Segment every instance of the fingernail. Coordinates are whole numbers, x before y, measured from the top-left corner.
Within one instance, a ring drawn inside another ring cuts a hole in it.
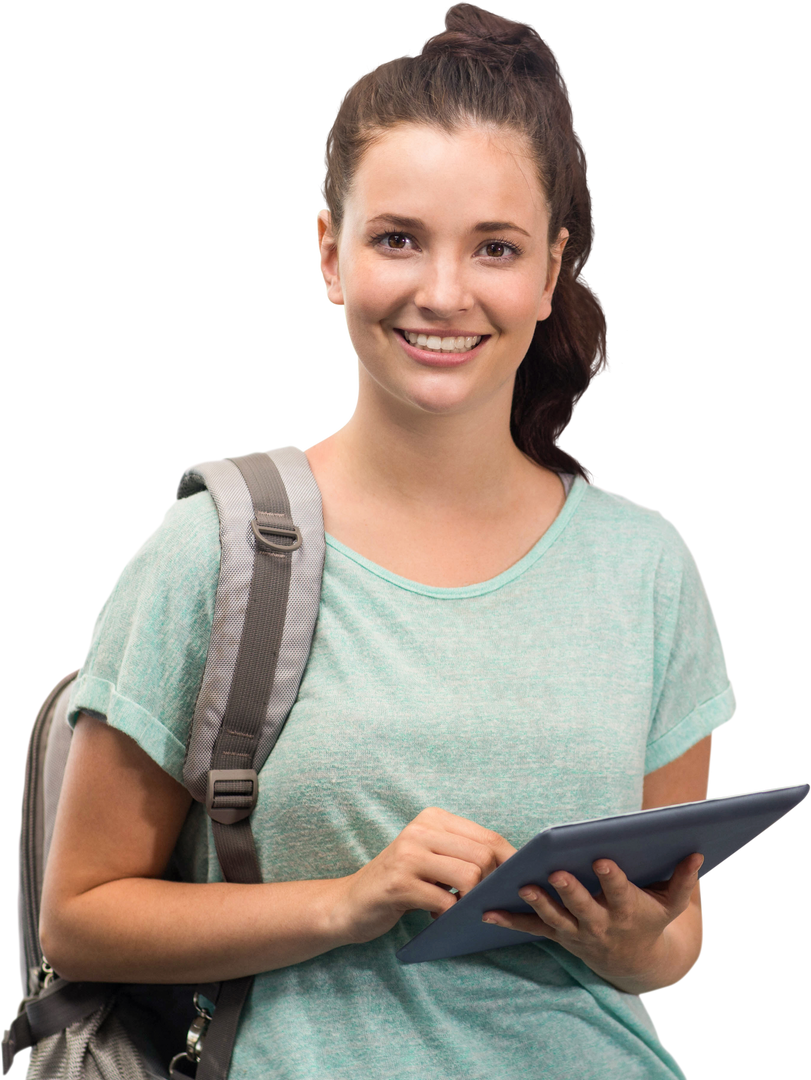
[[[562,889],[568,887],[569,883],[567,878],[563,877],[557,877],[553,879],[549,878],[550,882],[556,889]]]
[[[498,920],[494,917],[488,915],[482,916],[482,922],[492,924],[499,925]]]
[[[539,897],[539,893],[536,889],[530,888],[524,888],[519,891],[519,896],[526,901],[535,902]]]

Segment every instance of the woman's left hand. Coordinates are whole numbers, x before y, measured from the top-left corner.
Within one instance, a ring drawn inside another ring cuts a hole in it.
[[[536,914],[517,914],[504,911],[484,912],[483,921],[555,941],[583,961],[597,974],[622,990],[637,993],[667,985],[679,978],[697,957],[700,946],[700,908],[691,902],[704,856],[692,854],[679,863],[669,881],[641,889],[631,883],[617,864],[607,859],[599,859],[593,865],[603,890],[595,897],[569,872],[557,871],[548,879],[563,901],[563,906],[552,899],[545,890],[535,885],[527,885],[519,891],[520,897],[532,907]],[[671,925],[689,909],[694,909],[695,917],[680,919],[678,928]]]

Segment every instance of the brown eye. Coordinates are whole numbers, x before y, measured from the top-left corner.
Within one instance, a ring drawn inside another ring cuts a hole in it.
[[[499,258],[503,256],[505,252],[505,244],[494,242],[486,245],[486,249],[488,256]]]
[[[388,235],[388,245],[390,248],[401,249],[405,247],[407,237],[403,234],[393,233]]]
[[[524,248],[520,245],[514,243],[510,240],[489,240],[478,249],[493,247],[503,247],[510,253],[510,259],[502,255],[495,255],[489,256],[490,262],[513,262],[524,254]],[[381,232],[377,237],[373,237],[369,242],[377,247],[383,244],[387,252],[402,252],[407,250],[404,246],[393,247],[388,244],[392,237],[399,241],[414,240],[408,232]]]

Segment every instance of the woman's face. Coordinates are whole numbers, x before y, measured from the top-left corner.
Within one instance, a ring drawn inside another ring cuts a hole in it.
[[[349,333],[364,371],[381,391],[422,410],[435,413],[459,413],[497,399],[509,405],[515,373],[530,344],[537,321],[548,317],[567,230],[549,251],[547,206],[532,162],[522,141],[511,132],[469,126],[451,135],[434,127],[408,124],[386,132],[364,155],[345,206],[344,224],[336,247],[326,210],[319,215],[322,268],[332,302],[345,305]]]

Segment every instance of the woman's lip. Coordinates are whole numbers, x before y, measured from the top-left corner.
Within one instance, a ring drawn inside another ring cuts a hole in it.
[[[453,367],[465,363],[477,354],[488,340],[490,335],[483,336],[480,342],[471,349],[463,352],[441,352],[433,350],[429,350],[412,345],[407,341],[402,330],[395,328],[395,334],[403,348],[410,357],[418,362],[427,366],[442,367]]]
[[[395,327],[394,329],[399,333],[423,334],[427,336],[436,336],[442,339],[448,337],[486,337],[490,335],[483,335],[469,330],[453,329],[425,329],[417,328],[413,329],[408,327]]]

